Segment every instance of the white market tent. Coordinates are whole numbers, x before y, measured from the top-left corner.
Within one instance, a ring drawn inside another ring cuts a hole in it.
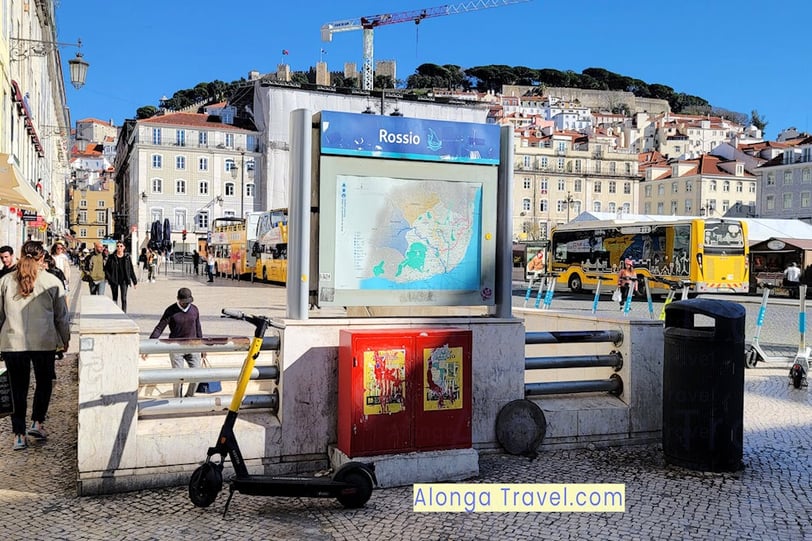
[[[748,241],[750,246],[771,238],[812,240],[812,225],[796,219],[734,218],[746,222],[748,226]],[[669,220],[683,220],[695,219],[696,216],[662,215],[624,214],[619,215],[615,213],[601,212],[583,212],[571,220],[580,222],[601,220],[602,221],[613,221],[617,223],[626,223]]]

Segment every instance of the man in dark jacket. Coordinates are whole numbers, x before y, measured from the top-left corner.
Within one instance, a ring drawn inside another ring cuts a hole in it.
[[[158,323],[148,338],[153,339],[159,338],[168,324],[170,330],[169,339],[202,339],[202,332],[198,308],[192,304],[194,299],[189,288],[179,288],[177,296],[177,302],[167,307]],[[201,353],[170,353],[170,359],[173,368],[183,368],[184,362],[191,368],[201,367]],[[183,396],[181,383],[173,385],[175,398]],[[185,396],[189,397],[194,396],[197,383],[192,381]]]
[[[127,313],[127,291],[129,286],[137,287],[137,280],[132,263],[131,258],[125,251],[123,242],[119,241],[116,245],[116,249],[114,253],[109,256],[105,264],[105,277],[107,281],[111,286],[112,298],[114,302],[118,302],[118,295],[120,290],[121,296],[121,307],[123,312]]]

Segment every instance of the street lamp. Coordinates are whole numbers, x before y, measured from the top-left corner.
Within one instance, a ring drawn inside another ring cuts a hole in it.
[[[239,167],[240,171],[240,217],[244,219],[244,194],[245,190],[244,187],[245,151],[240,149],[240,163]],[[231,170],[232,174],[232,178],[236,178],[236,172],[237,166],[232,164]]]
[[[81,40],[77,40],[76,44],[42,40],[10,37],[9,40],[11,62],[30,56],[45,56],[53,52],[59,47],[76,47],[80,49],[82,45]],[[71,84],[77,89],[80,89],[85,83],[89,63],[85,61],[80,50],[74,58],[68,61]]]
[[[569,191],[567,194],[565,201],[566,206],[567,210],[567,222],[571,221],[570,220],[570,211],[574,204],[574,199]]]

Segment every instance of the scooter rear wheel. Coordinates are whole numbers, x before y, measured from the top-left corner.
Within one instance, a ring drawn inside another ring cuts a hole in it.
[[[211,462],[206,462],[195,470],[192,475],[189,484],[189,497],[193,504],[198,507],[207,507],[213,503],[222,487],[222,467]]]
[[[373,481],[369,473],[359,467],[350,469],[345,472],[337,472],[342,475],[336,475],[335,480],[354,485],[356,491],[339,494],[336,499],[347,509],[363,507],[370,498],[373,490]]]

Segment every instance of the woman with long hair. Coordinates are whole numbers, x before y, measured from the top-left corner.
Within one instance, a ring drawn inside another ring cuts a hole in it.
[[[57,349],[67,350],[70,337],[68,314],[65,290],[59,279],[45,270],[45,251],[40,241],[28,241],[23,245],[16,271],[5,275],[0,281],[0,354],[5,364],[9,375],[14,412],[11,417],[14,435],[13,450],[19,450],[27,448],[27,436],[40,441],[47,439],[44,424],[50,403],[55,375],[55,358]],[[36,380],[32,409],[32,424],[26,428],[27,395],[30,382],[30,373],[32,364]]]

